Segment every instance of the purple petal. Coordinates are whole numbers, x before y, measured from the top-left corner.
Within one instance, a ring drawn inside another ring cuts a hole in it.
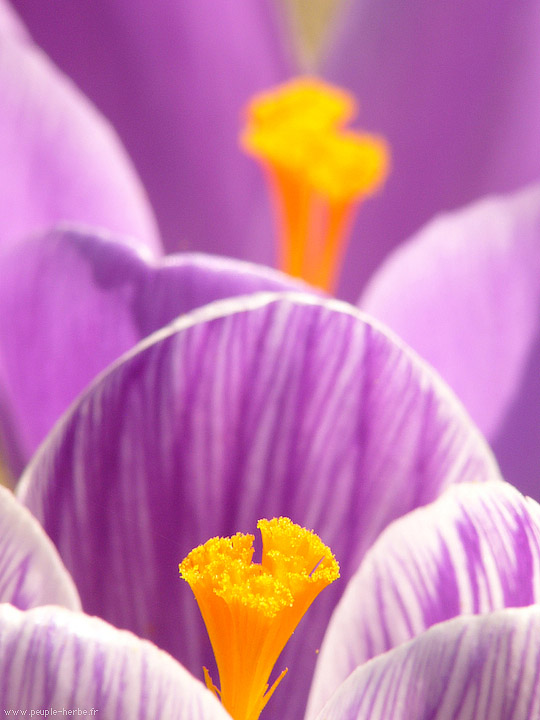
[[[39,524],[32,516],[13,496],[11,492],[0,486],[0,602],[9,603],[23,610],[40,605],[55,604],[76,610],[80,609],[80,602],[74,584],[62,563],[54,546]]]
[[[540,118],[540,10],[535,0],[512,3],[472,0],[466,3],[435,3],[430,0],[416,0],[405,4],[398,0],[365,0],[349,3],[327,70],[329,78],[356,92],[361,106],[361,126],[385,135],[392,149],[392,171],[384,192],[362,208],[345,271],[342,288],[348,298],[360,288],[390,249],[443,210],[457,208],[489,193],[508,192],[540,178],[540,144],[537,137]]]
[[[207,690],[168,655],[130,633],[118,630],[98,619],[52,607],[20,612],[9,605],[0,605],[0,706],[6,713],[19,710],[44,715],[46,710],[56,710],[59,715],[84,716],[120,720],[174,720],[230,720],[229,716]]]
[[[139,255],[104,234],[98,236],[82,231],[64,229],[51,232],[19,245],[0,259],[0,381],[4,396],[3,432],[14,475],[18,474],[37,446],[61,414],[97,373],[143,338],[169,322],[178,315],[216,299],[262,290],[301,289],[303,285],[275,271],[241,262],[190,254],[170,257],[150,265]]]
[[[537,718],[540,712],[540,652],[538,642],[540,630],[540,607],[532,607],[500,611],[481,616],[465,616],[437,625],[414,640],[387,653],[358,668],[341,686],[318,716],[318,720],[409,720],[413,718],[444,720],[500,720]]]
[[[432,499],[449,483],[498,477],[489,450],[449,391],[427,366],[349,306],[304,295],[260,294],[210,305],[183,317],[143,343],[98,379],[57,426],[30,465],[20,487],[21,497],[43,524],[75,578],[86,610],[156,641],[199,675],[202,663],[212,666],[207,640],[190,589],[177,578],[177,563],[195,546],[213,536],[254,530],[258,518],[285,515],[314,530],[331,546],[342,566],[342,589],[368,547],[389,521]],[[322,594],[303,622],[278,666],[291,668],[267,710],[267,717],[299,717],[303,711],[317,647],[340,590],[339,583]],[[179,617],[190,632],[188,640],[178,629]]]
[[[0,153],[2,157],[0,172],[0,190],[2,221],[0,248],[8,247],[30,233],[60,221],[75,221],[104,226],[117,233],[135,236],[140,245],[159,252],[160,244],[152,214],[141,186],[126,155],[111,128],[72,84],[56,70],[44,55],[28,41],[21,41],[12,37],[3,37],[0,47],[0,94],[2,98],[0,117]]]
[[[435,367],[454,389],[482,430],[495,444],[505,477],[524,491],[540,499],[540,388],[538,381],[540,326],[540,185],[512,196],[485,200],[457,213],[439,218],[391,256],[372,280],[360,302],[362,307],[386,323]],[[519,409],[512,406],[519,401]]]
[[[253,160],[242,153],[238,140],[242,109],[253,94],[284,79],[288,71],[280,41],[275,6],[271,0],[257,2],[201,0],[194,2],[131,0],[55,0],[54,14],[39,0],[19,0],[15,3],[37,41],[112,121],[132,157],[148,191],[168,250],[193,249],[267,262],[274,260],[272,223],[268,216],[268,203],[262,175]]]
[[[419,634],[431,626],[460,614],[483,613],[507,607],[526,606],[540,601],[540,506],[531,499],[526,499],[508,483],[461,484],[450,488],[433,504],[415,511],[393,523],[379,538],[350,582],[330,623],[319,658],[311,695],[309,716],[313,717],[332,693],[357,666]]]

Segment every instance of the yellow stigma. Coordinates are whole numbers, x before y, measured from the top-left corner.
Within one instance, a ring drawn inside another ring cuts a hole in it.
[[[269,678],[278,657],[306,611],[321,590],[339,577],[339,567],[329,548],[313,533],[282,517],[269,520],[260,520],[257,525],[261,532],[263,544],[261,564],[252,562],[254,536],[239,533],[229,538],[213,538],[191,551],[179,566],[181,576],[191,587],[205,623],[216,660],[221,688],[217,689],[204,667],[206,685],[215,693],[234,720],[256,720],[287,671],[283,671],[269,689]]]
[[[357,111],[356,104],[352,95],[338,88],[325,84],[314,78],[301,78],[280,86],[273,90],[256,95],[247,106],[246,111],[247,128],[246,133],[248,144],[250,134],[254,131],[266,131],[270,133],[295,126],[300,128],[323,129],[343,125],[353,118]]]
[[[280,231],[280,267],[287,272],[325,290],[333,289],[343,257],[347,237],[351,229],[354,211],[363,198],[376,192],[388,174],[389,155],[385,141],[376,137],[346,129],[345,125],[356,115],[356,106],[351,94],[312,78],[301,78],[255,97],[246,110],[246,125],[240,139],[244,149],[259,160],[267,172],[276,206]]]

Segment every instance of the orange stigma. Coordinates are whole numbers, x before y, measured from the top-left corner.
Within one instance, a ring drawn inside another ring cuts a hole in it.
[[[242,147],[261,162],[268,176],[279,221],[280,249],[280,268],[286,272],[330,292],[336,284],[355,210],[363,198],[375,192],[383,183],[388,173],[389,155],[385,140],[345,128],[346,124],[356,115],[356,104],[350,94],[313,78],[300,78],[254,98],[246,109],[246,124],[241,137]]]
[[[254,536],[239,533],[229,538],[215,537],[190,552],[180,565],[180,575],[191,587],[205,623],[216,660],[221,688],[215,687],[206,668],[204,674],[207,686],[218,698],[234,720],[256,720],[287,671],[283,670],[269,688],[269,677],[281,652],[303,616],[317,595],[328,585],[339,577],[339,567],[329,548],[313,533],[282,517],[258,522],[263,542],[261,564],[252,562]]]

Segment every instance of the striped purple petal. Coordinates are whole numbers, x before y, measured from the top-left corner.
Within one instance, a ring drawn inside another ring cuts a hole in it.
[[[48,606],[22,613],[9,605],[0,605],[0,707],[6,715],[23,714],[46,717],[63,716],[79,717],[83,716],[114,720],[224,720],[229,717],[210,692],[167,654],[128,632],[118,630],[98,619]]]
[[[275,271],[241,262],[201,255],[185,254],[154,261],[146,260],[119,240],[103,233],[64,228],[55,230],[18,245],[0,258],[0,383],[4,397],[0,425],[13,474],[17,475],[55,421],[97,373],[147,335],[169,322],[178,315],[217,299],[256,291],[302,288],[301,284]]]
[[[379,538],[350,582],[331,620],[319,658],[310,699],[310,717],[314,716],[331,694],[357,666],[423,632],[426,628],[460,614],[483,613],[507,607],[526,606],[540,601],[540,506],[507,483],[460,484],[449,489],[434,503],[411,513],[393,523]]]
[[[80,609],[80,601],[72,580],[62,563],[54,546],[41,527],[24,506],[19,503],[8,490],[0,486],[0,602],[9,603],[23,610],[40,605],[53,604],[60,605],[75,610]]]
[[[190,589],[177,578],[177,563],[195,546],[213,536],[254,530],[258,518],[285,515],[316,531],[331,546],[341,564],[343,581],[323,593],[308,614],[279,664],[291,670],[268,707],[267,717],[298,717],[302,713],[318,646],[334,603],[368,547],[389,521],[431,500],[449,483],[499,477],[488,448],[449,391],[423,362],[348,305],[307,296],[263,293],[209,305],[181,318],[140,345],[96,381],[56,427],[30,465],[20,487],[21,497],[44,525],[76,580],[85,610],[148,637],[180,659],[197,675],[203,663],[211,666],[207,640]]]
[[[360,302],[361,307],[389,325],[437,369],[461,398],[472,416],[493,444],[505,477],[526,493],[540,499],[540,308],[540,189],[538,185],[512,196],[488,199],[457,213],[440,217],[393,255],[373,278]]]
[[[480,616],[463,616],[437,625],[415,639],[361,666],[344,682],[319,714],[316,720],[487,720],[534,720],[540,713],[540,607],[535,605],[525,608],[504,610]]]
[[[0,47],[0,95],[2,99],[0,114],[0,208],[2,220],[0,235],[0,250],[11,246],[30,233],[61,221],[74,221],[103,226],[118,234],[135,236],[139,244],[159,253],[161,247],[152,213],[141,185],[126,154],[111,128],[70,81],[53,66],[45,55],[19,32],[3,32]]]

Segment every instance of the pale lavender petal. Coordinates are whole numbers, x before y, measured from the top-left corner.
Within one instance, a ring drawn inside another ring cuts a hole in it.
[[[449,483],[499,477],[488,448],[449,391],[426,365],[350,306],[305,295],[263,293],[209,305],[185,316],[144,342],[94,383],[56,427],[30,465],[20,487],[21,497],[44,525],[76,581],[86,610],[152,639],[180,659],[197,675],[203,663],[212,666],[208,644],[191,591],[177,576],[177,563],[194,547],[212,536],[254,531],[258,518],[285,515],[316,531],[331,546],[341,564],[342,580],[324,592],[303,621],[279,665],[291,670],[269,705],[266,717],[301,716],[318,647],[334,604],[367,548],[389,521],[431,500]],[[175,632],[180,618],[190,630],[189,640]]]
[[[73,582],[62,563],[54,546],[41,527],[24,506],[20,504],[6,488],[0,486],[0,602],[9,603],[23,610],[40,605],[53,604],[60,605],[75,610],[80,609],[80,601]]]
[[[15,37],[21,39],[28,39],[28,34],[26,29],[15,13],[8,0],[0,0],[0,35],[3,37]]]
[[[2,220],[0,235],[0,250],[10,246],[26,235],[60,221],[74,221],[103,226],[114,232],[135,237],[140,245],[159,253],[160,243],[152,214],[142,187],[125,153],[112,129],[70,81],[59,73],[43,53],[30,42],[4,36],[0,45],[0,94],[2,101],[0,116],[0,205]]]
[[[464,616],[437,625],[414,640],[378,657],[357,669],[341,686],[318,716],[318,720],[457,720],[534,720],[540,713],[540,608],[535,605],[525,608],[499,611],[480,616]]]
[[[540,345],[540,185],[514,195],[485,200],[457,213],[440,217],[392,255],[373,278],[360,301],[360,306],[386,323],[436,368],[456,392],[480,427],[494,444],[506,479],[540,500]]]
[[[231,720],[210,692],[167,654],[127,632],[118,630],[98,619],[58,608],[46,607],[22,613],[9,605],[0,605],[0,706],[6,715],[18,710],[37,715],[53,717],[56,709],[58,716],[87,717],[121,720]]]
[[[344,4],[348,10],[325,70],[329,78],[355,91],[361,106],[361,125],[386,136],[392,150],[392,171],[383,192],[362,208],[345,271],[343,287],[349,293],[357,293],[387,252],[441,211],[455,209],[486,194],[512,191],[540,178],[540,144],[537,137],[540,118],[540,8],[536,0],[523,0],[519,3],[470,0],[465,3],[440,3],[429,0],[360,0]]]
[[[255,162],[241,152],[238,141],[242,109],[253,94],[284,79],[289,73],[283,50],[274,0],[258,0],[254,3],[242,0],[181,2],[174,0],[151,2],[144,0],[55,0],[54,13],[40,0],[17,0],[15,4],[36,40],[113,123],[133,159],[152,201],[168,251],[188,249],[241,257],[258,262],[274,262],[273,231],[263,178]]]
[[[508,483],[461,484],[450,488],[434,503],[409,514],[390,525],[367,554],[360,568],[350,582],[332,618],[320,653],[311,695],[308,716],[313,717],[332,693],[356,667],[370,659],[418,635],[431,626],[460,614],[483,613],[507,607],[526,606],[540,601],[540,507],[535,501],[525,498]]]
[[[168,257],[162,261],[148,262],[116,238],[75,229],[58,229],[16,246],[0,258],[0,383],[3,395],[0,432],[14,475],[18,474],[37,446],[61,414],[97,373],[140,340],[181,314],[219,298],[263,290],[304,289],[303,285],[277,271],[223,258],[189,254]]]

